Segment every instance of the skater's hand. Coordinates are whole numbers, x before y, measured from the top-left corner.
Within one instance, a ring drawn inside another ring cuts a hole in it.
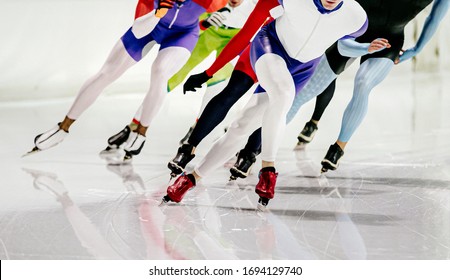
[[[380,51],[386,48],[390,48],[391,46],[388,41],[387,39],[382,38],[378,38],[374,40],[373,40],[370,45],[367,52],[372,53],[379,51]]]
[[[190,76],[183,86],[183,91],[185,95],[187,91],[193,91],[195,92],[197,88],[201,88],[203,84],[207,82],[211,77],[209,77],[205,70],[204,72]]]
[[[173,8],[174,4],[175,4],[175,0],[159,0],[158,3],[158,8],[156,9],[169,9]]]
[[[222,26],[224,22],[226,19],[226,14],[229,13],[230,13],[230,9],[226,7],[223,8],[211,14],[205,21],[204,26],[206,27],[213,26],[217,29]]]
[[[403,62],[417,55],[418,51],[417,53],[416,48],[412,47],[414,48],[412,48],[405,50],[402,49],[399,55],[395,61],[395,64],[398,64]]]
[[[167,13],[169,9],[173,8],[174,4],[175,4],[175,0],[158,0],[158,6],[155,12],[155,16],[158,18],[163,18]]]

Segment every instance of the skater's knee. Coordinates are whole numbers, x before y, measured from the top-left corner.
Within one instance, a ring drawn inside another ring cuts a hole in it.
[[[374,87],[374,83],[369,79],[363,76],[361,76],[355,78],[355,93],[357,93],[359,95],[368,95],[373,88]]]
[[[233,122],[230,126],[227,131],[227,135],[228,133],[229,137],[233,137],[233,139],[237,138],[242,139],[240,138],[244,139],[248,138],[248,137],[252,131],[248,123],[240,122]]]

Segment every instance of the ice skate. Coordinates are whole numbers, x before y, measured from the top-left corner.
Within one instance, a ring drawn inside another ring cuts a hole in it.
[[[182,146],[180,145],[188,144],[187,140],[188,140],[192,133],[194,129],[195,125],[194,125],[190,127],[186,135],[179,141],[179,145]]]
[[[128,138],[131,132],[131,128],[127,125],[126,127],[119,132],[108,139],[108,146],[103,150],[99,153],[100,158],[101,158],[109,162],[117,162],[119,157],[123,159],[124,155],[124,153],[123,148],[121,152],[121,149]]]
[[[230,178],[230,182],[231,180],[235,180],[238,178],[246,178],[249,174],[253,165],[256,161],[256,154],[252,152],[247,151],[243,148],[237,155],[237,159],[235,164],[234,165],[230,170],[231,175]]]
[[[340,158],[344,155],[344,151],[341,149],[339,145],[335,143],[335,144],[331,145],[325,157],[321,162],[322,166],[321,171],[323,173],[328,171],[329,170],[336,170],[339,164]]]
[[[57,125],[51,129],[43,133],[36,136],[34,140],[35,147],[33,149],[22,156],[23,157],[42,151],[48,149],[57,145],[58,144],[63,141],[68,134],[69,133],[60,128],[59,124]]]
[[[274,167],[267,167],[261,169],[259,173],[259,181],[255,188],[255,192],[259,195],[258,205],[257,207],[259,211],[264,211],[269,202],[269,200],[273,198],[275,190],[276,182],[278,174],[276,172]]]
[[[135,132],[131,132],[124,146],[124,150],[125,154],[123,158],[123,163],[128,163],[132,161],[133,156],[138,155],[141,151],[145,143],[146,139],[146,137],[142,135]]]
[[[182,174],[174,183],[167,188],[167,195],[162,198],[162,200],[161,204],[164,204],[171,201],[174,202],[179,203],[183,198],[186,193],[195,186],[195,179],[193,175],[189,174],[190,175]]]
[[[186,166],[195,156],[196,155],[191,153],[194,148],[195,147],[189,144],[183,144],[182,146],[178,148],[178,151],[176,156],[168,163],[168,167],[171,171],[171,175],[170,173],[171,178],[175,177],[183,172]]]
[[[318,129],[318,127],[314,122],[310,121],[305,124],[305,125],[303,129],[300,133],[297,138],[298,140],[297,144],[293,150],[297,150],[304,149],[306,145],[312,141]]]

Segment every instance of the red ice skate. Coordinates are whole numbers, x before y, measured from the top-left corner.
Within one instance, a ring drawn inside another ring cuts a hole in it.
[[[262,207],[266,207],[270,199],[274,198],[274,194],[278,172],[277,174],[274,167],[265,167],[267,168],[262,168],[259,173],[259,181],[255,188],[255,192],[260,196],[258,203],[259,203],[258,208]]]
[[[172,201],[177,203],[181,201],[186,193],[195,186],[195,179],[192,175],[188,175],[182,174],[174,183],[167,188],[167,195],[163,197],[163,203],[168,203],[166,202]]]

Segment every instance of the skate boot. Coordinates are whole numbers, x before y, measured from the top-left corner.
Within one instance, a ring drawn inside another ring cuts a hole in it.
[[[258,210],[264,211],[270,199],[274,198],[274,193],[278,174],[274,167],[267,167],[261,169],[259,173],[259,181],[255,188],[255,192],[259,195]]]
[[[325,157],[321,162],[322,166],[321,172],[323,173],[328,171],[329,170],[336,170],[339,164],[340,158],[344,155],[344,151],[341,149],[339,145],[335,143],[335,144],[331,145]]]
[[[170,201],[172,201],[178,203],[181,201],[186,193],[195,186],[196,182],[195,181],[195,177],[191,174],[185,175],[187,174],[182,174],[174,183],[167,188],[167,195],[163,197],[162,202],[162,203],[166,203]]]
[[[133,156],[138,155],[141,151],[145,143],[146,139],[146,137],[142,135],[135,132],[131,132],[126,142],[124,147],[125,155],[122,162],[126,163],[131,162]]]
[[[192,154],[192,149],[193,151],[194,146],[189,144],[183,144],[182,146],[178,148],[178,151],[176,156],[168,163],[168,167],[171,171],[171,174],[170,174],[172,178],[184,172],[184,169],[189,162],[195,157],[195,154]]]
[[[48,149],[55,146],[64,140],[65,138],[68,134],[69,133],[60,128],[60,123],[57,124],[59,125],[57,125],[51,129],[43,133],[36,136],[34,140],[35,147],[30,151],[23,155],[22,157],[41,151]]]
[[[195,127],[195,125],[194,125],[190,127],[187,133],[179,142],[179,144],[180,146],[184,144],[188,144],[187,140],[188,140],[192,133]]]
[[[107,160],[117,157],[118,151],[121,146],[125,143],[129,136],[131,132],[131,128],[127,125],[126,127],[119,132],[108,139],[108,146],[103,150],[99,153],[100,158]],[[120,156],[123,157],[123,154]]]
[[[253,165],[256,161],[256,153],[248,151],[244,149],[242,149],[237,155],[237,159],[235,164],[234,165],[230,170],[231,176],[230,175],[230,180],[235,180],[238,178],[246,178],[249,174]]]
[[[298,142],[295,148],[296,150],[298,149],[302,149],[304,148],[306,144],[310,143],[313,139],[317,130],[318,130],[318,127],[314,122],[310,121],[305,124],[305,125],[303,129],[300,133],[297,138]]]

